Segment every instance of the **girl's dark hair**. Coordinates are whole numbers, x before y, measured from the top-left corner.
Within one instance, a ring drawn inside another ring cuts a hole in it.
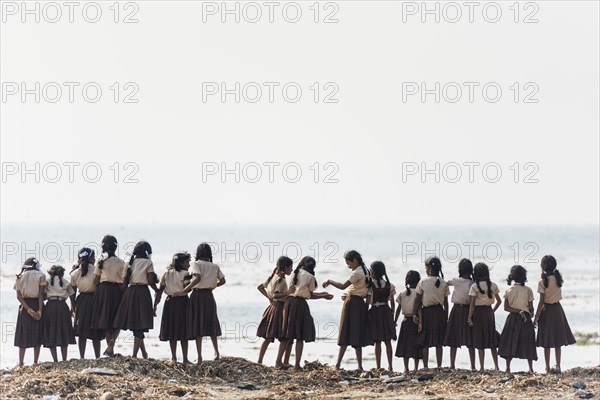
[[[20,272],[16,277],[19,278],[22,276],[23,272],[24,272],[36,269],[37,265],[39,265],[39,263],[37,259],[33,257],[26,259],[26,261],[24,262]]]
[[[348,262],[355,260],[356,260],[361,267],[362,267],[364,275],[365,275],[365,283],[367,287],[371,287],[372,285],[371,281],[370,276],[362,259],[362,258],[361,254],[354,250],[349,250],[351,251],[346,252],[344,256],[345,260]]]
[[[564,283],[562,276],[556,267],[557,267],[557,262],[555,258],[551,255],[546,255],[542,258],[541,263],[542,272],[541,276],[545,288],[548,288],[549,283],[548,282],[548,276],[553,275],[555,276],[557,285],[562,288],[563,281]]]
[[[485,293],[483,289],[481,289],[480,285],[480,281],[486,280],[487,286],[487,294],[489,298],[493,298],[493,294],[492,292],[488,266],[484,263],[477,263],[474,268],[473,277],[478,289],[481,294]]]
[[[385,284],[386,287],[390,285],[389,279],[387,275],[385,266],[383,262],[379,261],[373,261],[375,262],[371,263],[370,268],[373,274],[373,277],[377,282],[378,287],[382,287],[382,284],[381,279],[384,278],[386,283]]]
[[[316,266],[316,262],[315,259],[309,256],[306,256],[301,259],[296,268],[294,272],[293,284],[296,285],[298,280],[298,274],[300,269],[303,269],[308,272],[314,276],[315,274],[314,270]]]
[[[202,243],[198,245],[195,258],[197,261],[200,260],[211,262],[213,261],[212,254],[212,250],[209,244],[207,243]]]
[[[191,260],[191,255],[187,252],[182,252],[180,253],[176,253],[173,257],[172,262],[169,267],[169,268],[173,269],[178,272],[182,270],[183,270],[183,263],[184,263]]]
[[[439,280],[440,274],[442,278],[444,278],[441,261],[437,256],[433,256],[428,258],[425,262],[426,267],[430,268],[431,272],[431,276],[436,276],[437,278],[435,285],[436,288],[439,288],[440,284],[440,278]]]
[[[471,261],[468,259],[464,258],[459,261],[458,268],[460,278],[461,277],[468,276],[472,281],[473,279],[473,265]]]
[[[50,284],[54,286],[54,279],[55,277],[59,277],[59,282],[61,287],[63,287],[63,278],[65,270],[62,266],[58,265],[53,265],[48,271],[48,272],[50,276]]]
[[[101,248],[103,253],[107,253],[107,259],[113,256],[117,249],[118,244],[117,240],[114,236],[110,235],[105,235],[102,240]],[[105,259],[103,256],[98,262],[98,268],[102,271]]]
[[[267,280],[267,284],[269,283],[276,273],[284,271],[289,267],[293,266],[293,262],[289,257],[285,256],[280,256],[276,263],[276,267],[274,269],[272,273]]]
[[[82,272],[81,275],[82,277],[87,275],[89,267],[90,259],[94,257],[95,253],[92,249],[84,247],[78,253],[78,268],[81,268]]]
[[[152,250],[151,246],[148,242],[144,241],[139,241],[134,247],[133,252],[129,260],[129,263],[127,268],[126,275],[124,280],[125,286],[129,285],[132,273],[132,266],[134,263],[135,259],[139,258],[143,258],[148,259],[151,254],[152,254]],[[157,278],[155,274],[154,279],[156,282]]]
[[[421,278],[419,273],[415,270],[411,270],[407,272],[405,280],[406,293],[409,297],[411,294],[411,290],[409,289],[413,288],[414,289],[417,285]]]
[[[507,279],[507,284],[511,286],[513,280],[517,283],[524,284],[527,282],[527,272],[525,268],[519,265],[514,265],[511,269]]]

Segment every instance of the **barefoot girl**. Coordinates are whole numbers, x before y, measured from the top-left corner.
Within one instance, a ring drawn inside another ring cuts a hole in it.
[[[394,319],[394,313],[395,305],[394,300],[395,290],[394,286],[389,281],[384,263],[380,261],[375,261],[370,266],[372,274],[372,305],[369,311],[369,322],[371,327],[372,337],[375,343],[375,352],[377,369],[381,369],[381,342],[385,343],[389,372],[393,371],[393,353],[391,341],[396,339],[396,331]]]
[[[409,374],[409,362],[410,358],[414,358],[414,372],[418,370],[419,361],[422,357],[422,348],[417,344],[418,326],[417,321],[421,320],[421,315],[417,315],[417,319],[413,319],[413,313],[415,309],[416,294],[415,289],[420,280],[420,275],[417,271],[411,270],[406,274],[405,283],[406,290],[398,295],[397,300],[398,306],[395,317],[397,323],[401,311],[403,315],[403,320],[400,327],[395,355],[403,358],[404,364],[404,374]]]
[[[71,311],[74,307],[75,301],[74,291],[69,282],[64,277],[65,270],[62,266],[54,265],[48,270],[49,276],[46,287],[46,295],[47,301],[44,310],[44,347],[49,347],[54,362],[58,361],[56,348],[58,345],[61,349],[62,360],[66,362],[68,346],[70,344],[76,344],[71,317]],[[68,298],[71,303],[71,308],[65,303]]]

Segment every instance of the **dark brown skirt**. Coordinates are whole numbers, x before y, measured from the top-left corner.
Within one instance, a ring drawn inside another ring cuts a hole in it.
[[[371,329],[372,338],[374,342],[385,342],[391,340],[396,340],[396,329],[392,312],[388,304],[380,306],[374,306],[369,309],[369,321]]]
[[[364,347],[373,345],[373,340],[369,320],[368,307],[364,298],[358,296],[350,295],[344,302],[341,315],[338,337],[338,346]]]
[[[282,334],[282,320],[283,316],[284,302],[276,300],[275,305],[270,304],[264,312],[257,330],[257,337],[268,339],[272,342],[276,339],[280,339]]]
[[[96,286],[96,290],[94,294],[94,303],[92,321],[91,327],[95,329],[108,330],[112,330],[113,328],[114,321],[122,299],[122,293],[119,283],[101,282]]]
[[[104,339],[104,330],[91,328],[92,322],[94,303],[94,292],[90,292],[86,293],[80,292],[76,300],[75,305],[76,311],[74,325],[74,331],[75,335],[83,339],[100,340]]]
[[[503,358],[515,358],[533,360],[537,360],[535,333],[532,321],[528,318],[525,322],[522,317],[516,313],[510,313],[507,318],[502,332],[500,338],[498,350],[498,354]]]
[[[541,313],[538,322],[537,346],[545,348],[553,348],[575,344],[576,342],[569,325],[565,314],[561,304],[558,302],[551,304],[544,304],[544,308]]]
[[[153,328],[153,305],[149,289],[147,285],[131,285],[126,290],[114,320],[113,329],[124,329],[134,331],[140,331],[147,332]]]
[[[496,329],[494,312],[491,306],[475,306],[472,318],[473,322],[472,333],[472,347],[479,349],[497,349],[499,342],[499,335]]]
[[[468,321],[469,305],[454,304],[449,316],[446,328],[444,343],[445,346],[453,347],[470,346],[471,340],[471,331],[468,326],[467,321]]]
[[[211,289],[194,289],[190,297],[188,304],[188,309],[187,320],[188,326],[187,330],[188,334],[188,339],[194,339],[200,337],[211,336],[221,336],[221,328],[217,313],[217,306]]]
[[[283,339],[294,339],[309,342],[314,342],[316,338],[316,333],[314,321],[311,315],[307,300],[301,297],[290,296],[286,300],[284,305],[283,316],[282,331],[281,335]]]
[[[14,342],[14,346],[24,348],[30,348],[40,346],[42,345],[43,341],[44,328],[42,320],[36,320],[28,314],[26,310],[20,305],[18,313]],[[25,298],[24,300],[27,305],[34,310],[38,312],[39,302],[38,298]],[[42,314],[42,319],[45,317]]]
[[[179,341],[188,339],[187,324],[187,316],[189,299],[187,295],[183,296],[173,297],[169,296],[165,301],[162,314],[159,338],[162,341],[169,341],[174,340]]]
[[[65,301],[57,300],[48,300],[44,308],[43,314],[44,326],[44,340],[43,338],[44,347],[49,347],[64,346],[76,343],[74,333],[71,317],[71,313],[69,308]]]
[[[418,359],[422,359],[422,347],[418,345],[417,341],[418,335],[418,325],[414,323],[412,317],[407,317],[402,322],[400,328],[395,355],[397,357],[404,357]]]
[[[429,347],[444,346],[444,341],[447,322],[445,311],[441,305],[434,305],[436,306],[422,307],[422,330],[418,335],[418,344],[424,347]]]

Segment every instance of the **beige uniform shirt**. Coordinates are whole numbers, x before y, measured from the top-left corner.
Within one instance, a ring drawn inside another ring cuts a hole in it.
[[[71,285],[77,288],[80,292],[84,293],[88,293],[95,292],[95,287],[94,282],[95,276],[94,269],[94,265],[89,264],[87,272],[85,276],[82,276],[82,271],[81,267],[78,268],[71,272]]]
[[[411,289],[410,295],[407,295],[406,291],[400,293],[397,298],[396,301],[399,305],[404,316],[412,316],[414,309],[415,305],[416,293],[415,289]]]
[[[479,284],[480,288],[485,292],[481,294],[475,282],[470,286],[469,296],[475,297],[475,306],[488,306],[494,304],[495,300],[495,295],[499,293],[499,289],[497,285],[493,282],[491,282],[492,299],[488,297],[488,286],[486,281],[480,281]]]
[[[422,295],[422,299],[423,307],[426,307],[436,305],[443,305],[445,299],[449,294],[449,287],[447,283],[440,277],[429,277],[421,279],[417,285],[415,292]],[[441,280],[440,281],[439,288],[435,286],[437,279]]]
[[[288,291],[288,286],[285,278],[278,276],[276,273],[267,284],[267,281],[263,282],[263,286],[269,297],[272,298],[277,293],[284,293]],[[285,301],[285,298],[278,298],[280,299],[275,299],[275,301]]]
[[[512,286],[506,290],[504,297],[508,302],[509,306],[516,309],[529,312],[529,302],[534,300],[533,290],[529,287],[515,283],[514,282]]]
[[[538,287],[537,293],[544,294],[544,303],[553,304],[559,302],[562,298],[562,292],[561,287],[557,286],[556,277],[551,274],[548,278],[548,285],[547,289],[544,285],[543,280],[539,280]]]
[[[448,285],[453,287],[451,302],[455,304],[464,304],[462,305],[470,304],[470,299],[469,294],[470,288],[473,283],[472,279],[467,279],[458,277],[460,278],[449,279]]]
[[[125,271],[126,275],[126,269],[130,267],[132,272],[131,277],[130,284],[149,284],[148,279],[148,273],[154,272],[152,260],[144,258],[136,258],[131,266],[127,265]]]
[[[293,293],[289,296],[297,297],[301,297],[306,299],[310,299],[313,291],[316,289],[316,280],[314,276],[308,272],[302,269],[299,269],[297,277],[298,279],[296,284],[294,285],[295,289]]]
[[[98,268],[99,260],[96,264],[94,272],[95,275],[100,276],[100,282],[104,282],[123,283],[124,274],[125,270],[125,262],[119,258],[114,256],[104,260],[102,269]]]
[[[192,289],[212,289],[216,288],[219,280],[225,277],[220,268],[217,264],[210,262],[201,260],[197,260],[192,263],[190,270],[190,273],[193,275],[200,274],[200,282],[195,285]]]
[[[63,286],[60,285],[60,278],[55,276],[54,278],[54,282],[50,282],[50,278],[48,278],[46,288],[46,292],[47,298],[55,297],[59,297],[66,300],[69,297],[75,293],[69,281],[64,277],[62,278]]]
[[[47,282],[45,275],[40,271],[34,270],[30,270],[22,273],[21,277],[16,279],[15,283],[13,288],[17,291],[20,292],[23,298],[39,298],[40,286],[46,286]]]
[[[186,270],[177,271],[173,268],[169,268],[162,276],[160,282],[160,286],[164,286],[164,293],[169,296],[173,296],[176,292],[182,292],[187,284],[189,279],[184,279],[190,273]]]
[[[351,295],[363,297],[363,298],[367,296],[368,292],[368,288],[365,281],[366,277],[362,267],[359,266],[351,272],[350,276],[347,280],[351,282],[351,284],[347,289],[347,294]]]

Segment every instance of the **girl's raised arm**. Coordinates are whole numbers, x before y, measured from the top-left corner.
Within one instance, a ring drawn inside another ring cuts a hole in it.
[[[323,287],[326,288],[330,285],[336,287],[337,289],[344,290],[350,286],[351,284],[351,282],[349,280],[342,284],[342,283],[331,280],[328,280],[323,283]]]

